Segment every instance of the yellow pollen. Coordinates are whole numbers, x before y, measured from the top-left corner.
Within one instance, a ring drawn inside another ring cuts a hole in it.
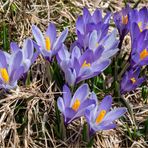
[[[144,49],[140,54],[140,59],[142,60],[147,57],[148,57],[148,53],[147,49]]]
[[[142,22],[140,22],[142,21],[138,22],[138,26],[141,27],[142,26]]]
[[[136,84],[136,79],[134,77],[130,79],[134,85],[135,82]]]
[[[96,123],[99,124],[103,119],[106,114],[106,111],[104,110],[102,110],[99,114],[97,118],[96,119]]]
[[[141,28],[142,26],[142,22],[140,22],[142,21],[138,22],[138,25],[141,33],[143,30]]]
[[[6,84],[7,83],[9,82],[9,76],[7,70],[4,68],[0,68],[0,72],[1,76]]]
[[[46,48],[49,52],[51,47],[51,42],[49,37],[46,37],[45,40]]]
[[[122,22],[125,26],[128,22],[128,16],[126,15],[124,16],[122,16]]]
[[[86,59],[82,65],[82,68],[86,67],[90,67],[91,65],[91,64],[86,62]]]
[[[99,45],[99,43],[96,43],[96,47],[100,46]]]
[[[77,111],[81,103],[80,103],[79,99],[76,99],[76,100],[73,105],[72,108],[74,111]]]

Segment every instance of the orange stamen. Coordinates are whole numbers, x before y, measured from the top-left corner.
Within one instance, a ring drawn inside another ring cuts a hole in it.
[[[77,98],[72,107],[72,109],[75,111],[77,111],[80,106],[81,102],[80,104],[79,98],[78,100]]]
[[[0,68],[0,72],[1,76],[6,84],[7,83],[9,82],[9,76],[7,71],[6,68]]]
[[[106,111],[104,110],[102,110],[99,114],[96,119],[96,123],[99,124],[103,119],[106,114]]]
[[[46,48],[49,52],[51,47],[51,42],[49,37],[46,37],[45,40]]]
[[[147,49],[144,49],[140,54],[140,59],[142,60],[146,58],[147,56],[148,58],[148,53]]]
[[[125,26],[128,22],[128,16],[126,15],[124,16],[122,16],[122,22]]]
[[[130,79],[134,85],[135,82],[136,84],[136,79],[134,77]]]
[[[91,65],[91,64],[86,62],[86,59],[82,65],[82,68],[86,67],[90,67]]]

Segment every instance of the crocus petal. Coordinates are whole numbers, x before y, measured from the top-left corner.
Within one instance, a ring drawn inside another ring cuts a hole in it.
[[[138,87],[147,79],[144,77],[140,78],[139,78],[137,82],[137,87]]]
[[[95,104],[98,105],[98,100],[96,95],[93,91],[90,96],[90,99],[95,100]]]
[[[65,106],[64,103],[63,98],[59,97],[57,101],[57,105],[59,110],[64,114],[65,110]]]
[[[47,35],[50,39],[52,45],[55,41],[56,39],[56,28],[54,24],[52,23],[51,22],[48,26],[47,30],[46,31],[46,37]]]
[[[34,36],[35,40],[36,40],[38,45],[45,48],[45,41],[44,37],[42,33],[38,27],[34,25],[32,25],[32,32]]]
[[[0,67],[5,68],[7,67],[7,62],[6,57],[3,51],[0,51]]]
[[[115,55],[119,50],[118,48],[114,49],[108,51],[104,51],[101,58],[102,58],[106,59],[111,57]]]
[[[11,82],[14,82],[20,79],[21,75],[22,76],[24,72],[24,67],[22,65],[21,67],[14,71],[13,76],[10,77],[12,77]]]
[[[71,121],[75,119],[74,117],[76,113],[73,109],[69,108],[66,108],[65,111],[65,121],[66,123],[70,123]]]
[[[27,59],[23,61],[24,69],[25,74],[29,69],[31,65],[31,61]]]
[[[71,122],[73,120],[82,116],[84,116],[85,114],[86,109],[91,109],[95,107],[95,104],[94,104],[95,103],[94,100],[89,100],[89,99],[88,100],[84,101],[85,103],[82,106],[84,106],[80,108],[77,112],[75,112],[75,114],[71,120],[68,121]],[[84,108],[83,108],[84,107]]]
[[[85,113],[85,117],[88,123],[90,123],[91,119],[90,118],[91,116],[90,115],[91,111],[88,109],[86,109],[84,115]]]
[[[23,52],[19,51],[14,54],[12,56],[10,63],[10,68],[9,66],[10,70],[9,69],[10,73],[14,70],[19,68],[22,63],[22,57],[23,59],[22,53]]]
[[[95,50],[97,47],[97,41],[98,37],[97,32],[95,29],[90,35],[89,44],[89,48],[93,50]]]
[[[86,99],[80,106],[78,110],[78,112],[82,112],[83,110],[83,112],[88,108],[90,108],[88,107],[92,105],[95,106],[96,105],[96,101],[92,99]]]
[[[101,125],[103,126],[96,126],[92,127],[94,131],[107,130],[108,130],[116,128],[116,124],[112,123],[114,124],[110,124],[105,126]]]
[[[53,44],[53,49],[58,49],[65,40],[68,34],[68,29],[66,28],[57,39],[54,45]]]
[[[83,100],[84,100],[88,97],[89,91],[89,89],[88,84],[84,84],[80,86],[75,93],[71,101],[71,105],[70,105],[71,107],[76,100],[76,99],[80,99],[79,100],[82,104]]]
[[[114,45],[113,44],[116,40],[117,32],[118,31],[114,30],[112,32],[105,41],[103,45],[104,45],[105,50],[111,49],[110,48]]]
[[[103,20],[105,24],[108,24],[110,20],[112,14],[109,12],[108,11]]]
[[[94,53],[94,59],[95,61],[99,59],[100,57],[101,59],[101,56],[104,51],[104,47],[101,45],[97,47]]]
[[[72,70],[70,68],[71,66],[71,61],[66,59],[62,61],[61,61],[60,65],[62,70],[63,70],[65,74],[68,68],[69,69],[71,70],[72,73]]]
[[[14,82],[9,84],[4,85],[6,84],[2,84],[2,88],[6,89],[7,90],[13,89],[17,87],[17,81]]]
[[[18,43],[12,42],[10,44],[11,52],[12,54],[20,50],[21,50],[17,44]]]
[[[132,42],[132,44],[134,40],[139,36],[140,32],[140,30],[138,26],[134,21],[131,25],[130,33]]]
[[[96,24],[102,20],[102,12],[101,14],[100,10],[96,9],[94,12],[92,18],[93,16],[93,19]]]
[[[31,59],[33,56],[34,49],[33,45],[32,40],[28,38],[28,39],[25,40],[24,44],[22,49],[25,60],[27,57],[27,59]]]
[[[73,66],[73,67],[75,70],[77,77],[79,75],[81,66],[78,59],[76,58],[74,58],[73,62],[72,60]]]
[[[81,71],[81,76],[80,74],[78,78],[77,76],[76,83],[80,83],[79,82],[93,77],[98,75],[104,70],[108,67],[111,61],[112,60],[106,60],[101,62],[99,61],[95,63],[91,66],[91,69],[86,68],[85,72],[83,69],[83,74]]]
[[[32,60],[31,58],[31,63],[34,63],[38,56],[39,55],[39,51],[36,51],[33,55]]]
[[[92,56],[93,58],[93,51],[91,50],[86,50],[82,55],[79,60],[80,61],[80,65],[82,65],[86,59],[87,64],[88,63],[92,63],[93,59]]]
[[[69,86],[73,86],[75,84],[76,78],[76,72],[71,70],[72,69],[67,68],[69,69],[66,69],[64,73],[65,73],[65,77],[66,81],[69,85]]]
[[[123,108],[118,108],[111,111],[105,116],[101,124],[102,125],[108,124],[112,122],[125,114],[127,110],[125,107],[121,107]]]
[[[112,97],[109,95],[105,97],[100,104],[98,108],[98,115],[101,110],[105,110],[107,113],[110,109],[112,104]]]
[[[90,67],[83,67],[85,68],[81,68],[79,72],[79,77],[78,75],[77,82],[80,78],[82,82],[82,79],[83,77],[84,79],[83,80],[86,79],[87,79],[87,77],[91,75],[93,72]]]
[[[72,59],[76,58],[80,58],[81,54],[80,49],[76,46],[75,46],[72,51],[71,58],[72,56]]]
[[[89,11],[85,6],[83,9],[83,18],[84,24],[86,24],[91,21],[91,15]]]
[[[99,73],[103,71],[110,65],[111,61],[110,59],[106,59],[108,60],[100,61],[99,60],[92,64],[92,68],[94,71],[95,72],[99,72]]]
[[[84,34],[83,24],[83,20],[82,16],[79,16],[76,22],[76,26],[77,32],[78,34],[78,30],[81,34]]]
[[[61,48],[58,52],[57,57],[56,55],[59,65],[61,61],[64,60],[69,60],[70,56],[70,53],[69,53],[67,48],[63,43]]]
[[[63,95],[65,107],[66,107],[70,106],[71,98],[71,94],[70,89],[66,86],[68,85],[64,85],[63,88]]]

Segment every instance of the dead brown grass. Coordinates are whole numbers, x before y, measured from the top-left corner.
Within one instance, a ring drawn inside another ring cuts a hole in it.
[[[51,79],[50,73],[47,73],[47,69],[45,61],[40,57],[31,69],[32,73],[32,82],[29,86],[25,87],[22,85],[15,90],[8,93],[2,92],[0,94],[1,97],[0,102],[0,147],[4,148],[9,147],[19,148],[20,147],[28,148],[53,147],[83,147],[87,146],[82,141],[81,132],[84,122],[83,118],[72,123],[67,130],[67,136],[62,140],[58,139],[53,128],[56,124],[55,113],[55,101],[60,93],[60,90]],[[98,7],[104,10],[104,11],[109,10],[113,12],[116,10],[120,10],[124,5],[122,1],[114,0],[79,0],[81,1],[73,0],[4,0],[0,0],[0,30],[2,30],[2,25],[4,22],[7,24],[9,33],[9,41],[17,41],[21,45],[24,39],[29,36],[32,36],[31,31],[31,24],[37,24],[43,31],[51,21],[55,23],[59,31],[66,27],[69,27],[70,33],[69,37],[71,41],[75,30],[75,21],[77,17],[81,12],[82,8],[86,5],[91,11]],[[137,127],[143,128],[143,123],[148,115],[148,108],[147,104],[143,104],[140,95],[141,90],[139,88],[137,91],[125,96],[125,98],[131,105],[134,112],[135,122],[128,113],[125,121],[118,121],[119,127],[115,130],[107,131],[102,133],[98,133],[95,138],[94,147],[103,148],[117,148],[121,147],[142,148],[148,147],[147,143],[142,136],[134,140],[126,134],[126,123],[127,121],[130,126],[128,130],[133,130],[133,127]],[[142,0],[138,7],[141,7],[148,4],[147,0]],[[133,6],[136,2],[132,0],[130,2]]]

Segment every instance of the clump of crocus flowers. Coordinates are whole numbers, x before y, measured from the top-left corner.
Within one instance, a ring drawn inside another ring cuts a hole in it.
[[[99,75],[111,64],[112,58],[118,55],[122,49],[122,44],[125,37],[129,32],[131,39],[131,50],[128,61],[127,60],[129,66],[123,72],[119,80],[117,79],[120,85],[119,90],[120,94],[122,95],[135,89],[141,85],[145,80],[145,76],[140,76],[141,69],[148,64],[148,9],[145,7],[139,10],[130,8],[128,5],[119,12],[116,12],[113,16],[114,21],[117,28],[109,33],[109,29],[110,19],[112,14],[108,12],[103,18],[102,13],[98,8],[91,14],[87,8],[83,8],[83,15],[79,16],[76,22],[76,32],[77,38],[68,50],[64,42],[68,34],[68,29],[66,28],[58,37],[55,25],[51,22],[48,26],[45,33],[42,33],[40,29],[36,25],[32,25],[32,33],[35,40],[28,38],[25,40],[22,48],[17,45],[17,43],[12,42],[10,46],[11,47],[10,54],[0,50],[0,87],[7,90],[14,89],[17,85],[20,78],[27,73],[31,66],[35,61],[40,53],[44,58],[50,62],[56,62],[53,60],[56,60],[64,75],[65,83],[63,87],[63,97],[59,97],[57,101],[57,105],[63,116],[65,125],[69,124],[74,120],[83,116],[85,117],[89,127],[89,132],[92,136],[96,131],[112,129],[116,127],[115,120],[124,115],[126,111],[126,107],[121,107],[110,110],[113,99],[110,95],[105,96],[101,103],[99,104],[96,94],[90,91],[88,84],[85,81]],[[72,93],[71,91],[76,89],[76,91]],[[83,83],[82,86],[78,84]],[[119,34],[119,40],[118,37],[118,32]]]
[[[120,84],[121,94],[124,94],[131,91],[135,89],[139,86],[144,82],[146,77],[145,76],[140,78],[139,77],[141,71],[143,67],[148,65],[148,18],[148,9],[145,7],[144,7],[139,10],[135,9],[131,9],[128,5],[127,7],[123,9],[119,12],[115,13],[114,18],[115,24],[119,32],[120,38],[123,39],[119,42],[122,42],[125,36],[129,33],[130,33],[131,41],[131,50],[128,62],[129,62],[129,65],[122,78]]]
[[[113,121],[124,115],[126,111],[126,108],[124,107],[120,107],[115,109],[111,111],[110,110],[112,103],[112,97],[107,95],[99,105],[97,97],[94,92],[90,92],[87,84],[83,84],[77,89],[73,96],[74,97],[71,97],[71,93],[69,88],[66,86],[63,87],[63,98],[59,97],[57,101],[58,107],[64,116],[64,120],[66,125],[71,122],[75,119],[81,117],[81,116],[85,116],[89,127],[90,136],[94,134],[97,131],[101,130],[105,130],[112,129],[116,127],[116,125]]]

